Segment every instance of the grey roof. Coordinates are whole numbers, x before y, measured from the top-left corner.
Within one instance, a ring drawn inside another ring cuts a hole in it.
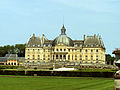
[[[24,62],[25,61],[25,57],[18,57],[18,61],[20,62]]]
[[[41,38],[40,37],[36,37],[34,33],[32,37],[31,37],[26,45],[26,47],[41,47]]]
[[[16,54],[6,54],[5,57],[18,57],[18,55]]]
[[[7,62],[7,60],[17,60],[21,62],[24,62],[25,61],[25,57],[18,57],[18,55],[16,54],[6,54],[5,57],[0,57],[0,62]]]
[[[65,32],[66,32],[66,30],[64,26],[64,24],[61,30],[61,34],[57,37],[55,38],[52,44],[54,46],[58,44],[63,44],[69,46],[73,46],[73,42],[72,39],[67,36]]]
[[[87,37],[84,42],[84,47],[100,47],[105,48],[102,40],[100,36],[99,36],[93,35],[95,36],[87,36]]]
[[[7,62],[7,57],[0,57],[0,62]]]

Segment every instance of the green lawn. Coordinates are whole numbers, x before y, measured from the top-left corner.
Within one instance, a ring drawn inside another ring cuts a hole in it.
[[[23,76],[13,77],[1,77],[0,75],[0,90],[113,90],[114,82],[115,81],[111,78],[98,78],[82,77],[42,77],[44,76],[40,77],[29,77],[25,76],[21,77]]]

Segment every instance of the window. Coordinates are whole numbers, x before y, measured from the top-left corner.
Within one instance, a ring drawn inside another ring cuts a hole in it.
[[[66,59],[66,55],[64,55],[63,58]]]
[[[62,51],[62,49],[59,50]]]
[[[98,52],[98,49],[95,51]]]
[[[88,60],[88,56],[86,54],[85,59]]]
[[[93,50],[90,51],[93,52]]]
[[[98,55],[96,55],[96,60],[98,60]]]
[[[60,59],[62,59],[62,55],[60,55]]]
[[[70,55],[68,55],[68,60],[70,60]]]
[[[48,49],[48,52],[50,52],[50,49]]]
[[[50,55],[48,55],[48,60],[50,60]]]
[[[77,60],[77,55],[75,55],[75,60]]]
[[[29,49],[28,50],[29,52]]]
[[[66,51],[66,49],[63,50]]]
[[[58,59],[58,55],[56,55],[56,59]]]
[[[38,55],[38,61],[40,59],[40,55]]]
[[[45,53],[45,48],[44,51]]]
[[[53,61],[54,59],[54,54],[53,56]]]
[[[80,60],[82,60],[82,55],[80,55]]]
[[[45,60],[45,55],[43,55],[43,60]]]
[[[35,57],[33,54],[33,59],[34,61]]]
[[[85,51],[88,52],[87,48]]]
[[[80,49],[80,52],[82,52],[82,49]]]
[[[36,49],[33,49],[33,53],[35,50]]]
[[[75,49],[75,52],[77,52],[77,49]]]
[[[54,53],[54,48],[53,51]]]
[[[91,55],[91,60],[93,60],[93,55]]]
[[[58,51],[58,49],[55,50]]]
[[[38,51],[39,53],[39,48]]]
[[[70,49],[67,50],[70,52]]]
[[[30,59],[30,56],[28,54],[28,59]]]

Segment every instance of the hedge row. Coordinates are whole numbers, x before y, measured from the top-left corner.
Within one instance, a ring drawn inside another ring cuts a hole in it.
[[[32,76],[36,74],[36,75],[41,76],[59,76],[74,77],[108,77],[112,78],[115,73],[113,72],[82,72],[68,71],[14,71],[4,70],[0,70],[0,75],[23,75]]]

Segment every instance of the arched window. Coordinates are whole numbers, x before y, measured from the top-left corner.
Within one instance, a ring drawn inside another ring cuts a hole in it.
[[[66,55],[64,55],[63,58],[66,59]]]
[[[58,59],[58,55],[56,55],[56,59]]]

